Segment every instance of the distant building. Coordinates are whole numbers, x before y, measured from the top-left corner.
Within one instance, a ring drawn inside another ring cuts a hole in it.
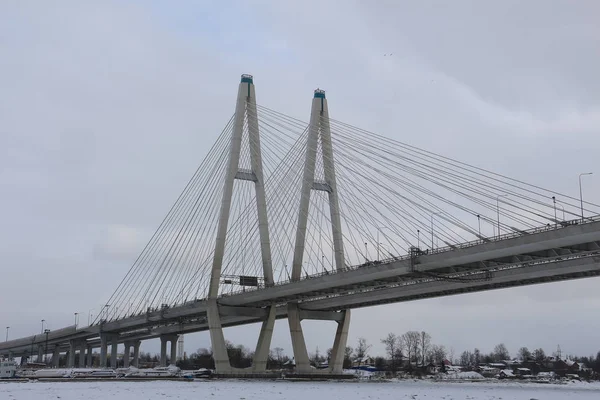
[[[372,367],[375,365],[375,359],[369,356],[366,356],[361,358],[356,358],[352,363],[352,367],[355,368],[363,366],[367,366]]]
[[[516,378],[516,377],[512,370],[507,369],[500,371],[499,375],[500,379],[512,379]]]
[[[500,374],[501,369],[497,368],[498,367],[486,366],[481,366],[477,372],[479,372],[482,376],[487,377],[494,377]]]

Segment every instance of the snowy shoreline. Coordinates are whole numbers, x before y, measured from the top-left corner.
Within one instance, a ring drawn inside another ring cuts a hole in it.
[[[466,398],[472,400],[520,400],[524,399],[557,400],[591,400],[600,398],[600,383],[579,382],[562,385],[553,385],[517,382],[455,382],[411,379],[390,381],[314,382],[261,381],[228,379],[185,382],[161,381],[127,382],[116,380],[108,382],[33,382],[0,384],[0,399],[9,398],[15,400],[58,398],[62,400],[74,400],[78,399],[99,400],[114,397],[126,398],[130,400],[145,400],[199,398],[217,398],[225,400],[274,400],[284,399],[288,400],[325,399],[329,400],[426,399],[462,400]]]

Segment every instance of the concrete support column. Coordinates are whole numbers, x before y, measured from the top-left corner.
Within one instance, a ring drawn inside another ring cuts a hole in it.
[[[177,346],[178,336],[174,336],[174,337],[170,339],[171,346],[170,349],[170,364],[172,365],[176,365],[177,350]]]
[[[93,367],[93,347],[88,345],[87,348],[87,353],[86,366],[89,368]]]
[[[58,345],[57,344],[53,352],[52,359],[52,366],[56,368],[60,367],[59,366],[60,354],[60,349]]]
[[[14,357],[13,358],[13,353],[11,350],[8,354],[8,359],[12,361]]]
[[[341,374],[343,371],[343,366],[346,344],[347,346],[347,340],[351,316],[350,310],[343,311],[344,315],[342,321],[337,321],[338,325],[332,350],[331,358],[329,366],[330,372],[334,374]]]
[[[38,363],[42,363],[43,361],[43,357],[44,351],[42,346],[40,345],[39,344],[37,351],[38,349],[37,361]]]
[[[310,363],[301,325],[300,315],[297,303],[288,303],[288,319],[294,356],[296,368],[296,371],[300,373],[311,373]]]
[[[80,368],[84,368],[85,366],[85,356],[87,344],[85,340],[84,339],[81,343],[80,341],[79,352],[79,363],[78,367]]]
[[[137,341],[133,343],[134,350],[133,361],[133,366],[137,368],[139,367],[139,351],[141,343],[141,341]]]
[[[124,345],[124,352],[123,356],[124,368],[128,368],[130,363],[129,361],[130,355],[131,346],[131,342],[125,342]]]
[[[111,338],[111,368],[115,369],[117,366],[117,352],[118,344],[117,346],[118,336],[116,335]]]
[[[99,365],[102,369],[107,367],[107,336],[104,334],[102,334],[101,337],[100,359],[100,361]]]
[[[207,316],[215,366],[216,373],[224,373],[231,372],[232,370],[226,347],[218,309],[218,306],[216,298],[209,298],[207,301],[208,304],[207,309]]]
[[[267,319],[262,324],[255,352],[252,368],[254,372],[265,372],[266,370],[270,347],[276,315],[276,307],[272,305],[269,309],[269,313]]]
[[[76,344],[74,340],[70,340],[69,343],[69,348],[67,360],[67,368],[73,368],[74,366],[76,348]]]
[[[160,365],[161,367],[165,367],[167,362],[166,356],[167,352],[166,348],[167,346],[167,338],[165,337],[160,337],[161,344],[160,361]]]

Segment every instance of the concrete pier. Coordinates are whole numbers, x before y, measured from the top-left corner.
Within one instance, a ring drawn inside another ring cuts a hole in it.
[[[101,334],[101,339],[100,356],[100,360],[99,364],[100,368],[106,368],[107,366],[107,344],[108,338],[106,334]]]
[[[67,368],[73,368],[74,366],[75,357],[76,349],[76,344],[75,340],[70,340],[69,343],[69,348],[67,360]]]
[[[116,335],[111,337],[111,358],[110,356],[111,363],[111,368],[113,368],[113,369],[117,368],[117,352],[118,346],[117,342],[118,338]]]
[[[123,363],[124,368],[128,368],[130,365],[130,356],[131,346],[131,342],[125,342],[124,344]]]
[[[89,368],[93,367],[93,347],[88,345],[87,348],[86,366]]]
[[[141,342],[141,341],[137,340],[139,341],[135,341],[133,345],[134,347],[133,363],[132,363],[134,367],[138,368],[139,366],[139,353]]]
[[[60,347],[57,345],[56,345],[53,352],[52,359],[52,365],[53,367],[57,368],[59,367],[60,357]]]
[[[86,341],[84,340],[80,342],[79,349],[79,361],[78,366],[79,368],[83,368],[85,367],[86,345]]]
[[[176,335],[170,338],[171,345],[170,348],[170,364],[175,365],[176,363],[177,351],[177,347],[178,335]]]

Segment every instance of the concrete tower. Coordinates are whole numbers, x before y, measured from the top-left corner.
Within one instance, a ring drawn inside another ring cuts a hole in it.
[[[228,164],[224,183],[211,277],[208,296],[208,322],[216,370],[220,373],[227,373],[232,371],[226,349],[217,300],[226,241],[234,184],[236,180],[249,180],[254,182],[255,186],[257,212],[264,281],[266,286],[273,286],[273,277],[265,192],[260,143],[260,137],[257,116],[255,92],[252,75],[242,75],[238,90],[233,130],[230,145]],[[275,317],[275,310],[274,306],[269,310],[268,317],[263,323],[256,348],[253,369],[257,372],[265,369],[269,350]],[[245,121],[247,124],[251,163],[251,171],[241,171],[239,167],[243,133]]]
[[[336,269],[340,270],[345,266],[344,258],[343,241],[339,209],[339,205],[329,119],[327,100],[323,90],[317,89],[314,93],[312,104],[308,138],[305,156],[298,220],[292,269],[292,280],[296,281],[300,280],[303,258],[305,250],[305,241],[310,200],[312,190],[326,191],[328,194]],[[302,315],[297,303],[288,303],[288,319],[297,371],[302,372],[311,372],[310,365],[301,324]],[[334,373],[341,373],[344,353],[350,319],[350,311],[344,311],[334,319],[339,323],[334,343],[330,371]],[[318,143],[321,143],[325,182],[315,182],[315,169]]]

